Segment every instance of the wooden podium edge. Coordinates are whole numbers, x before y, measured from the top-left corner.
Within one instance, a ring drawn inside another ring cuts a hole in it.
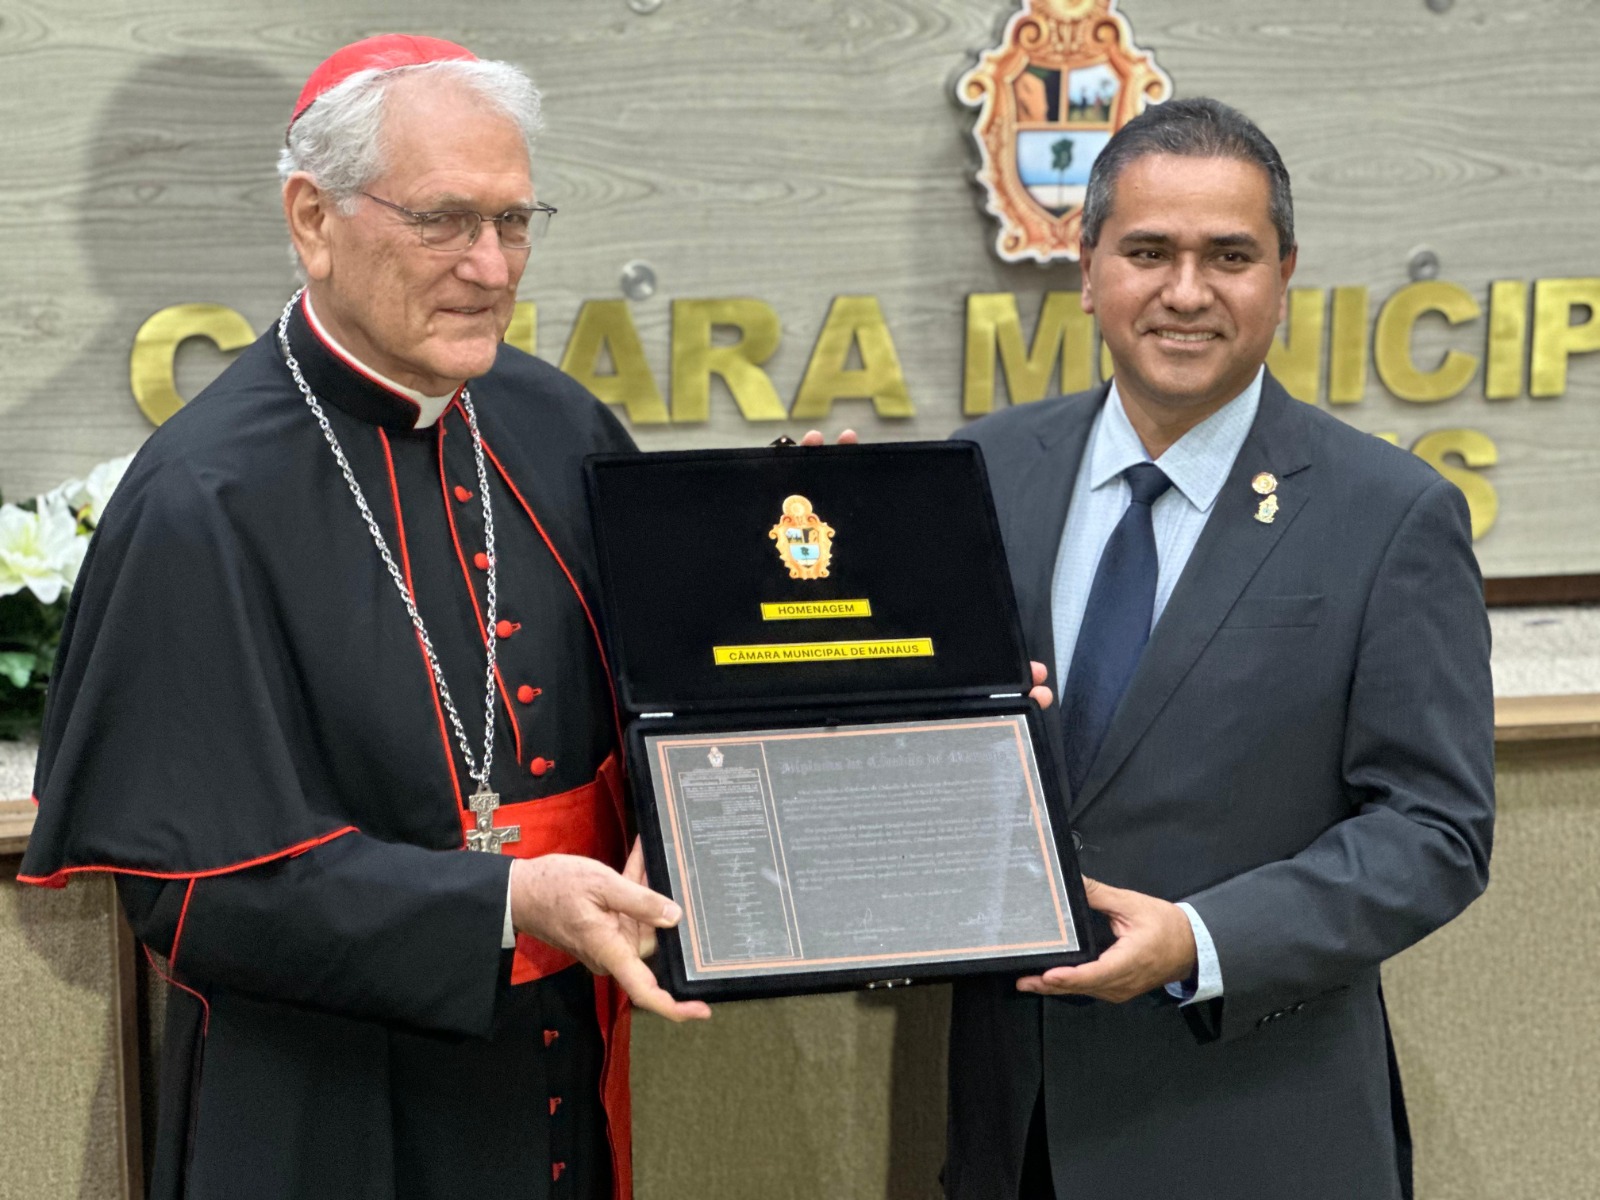
[[[1488,607],[1523,607],[1580,604],[1600,602],[1600,574],[1556,575],[1488,578],[1484,580],[1485,602]]]
[[[34,822],[35,806],[30,799],[16,800],[0,800],[0,859],[7,860],[21,857],[27,846]]]
[[[1495,705],[1495,734],[1497,743],[1518,743],[1563,741],[1600,738],[1600,694],[1573,694],[1575,695],[1507,697],[1497,699]]]
[[[143,1138],[140,1031],[141,985],[137,962],[138,946],[115,892],[107,880],[110,931],[108,948],[113,966],[110,1012],[117,1109],[118,1164],[120,1195],[126,1200],[142,1200],[146,1193],[143,1166]],[[15,879],[34,822],[35,806],[31,800],[0,801],[0,871],[8,881]]]

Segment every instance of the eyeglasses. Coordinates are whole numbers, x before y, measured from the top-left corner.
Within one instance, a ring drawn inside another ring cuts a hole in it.
[[[396,212],[417,229],[423,246],[443,251],[463,251],[474,245],[486,220],[495,224],[501,248],[512,250],[526,250],[543,235],[557,209],[547,204],[539,203],[530,208],[512,208],[496,216],[486,216],[471,209],[414,211],[362,190],[360,195]]]

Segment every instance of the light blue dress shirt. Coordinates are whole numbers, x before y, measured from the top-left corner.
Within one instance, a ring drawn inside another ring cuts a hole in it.
[[[1130,487],[1120,474],[1134,464],[1151,461],[1124,408],[1114,381],[1107,399],[1095,419],[1076,478],[1059,549],[1052,591],[1052,616],[1056,650],[1058,695],[1063,692],[1097,566],[1105,545],[1130,502]],[[1254,421],[1262,389],[1264,368],[1244,392],[1181,437],[1156,462],[1174,485],[1152,505],[1152,518],[1159,568],[1152,620],[1154,630],[1199,538]],[[1168,991],[1188,1004],[1217,997],[1224,991],[1215,945],[1198,913],[1188,903],[1179,903],[1193,930],[1198,957],[1197,988],[1191,996],[1180,983],[1168,984]]]

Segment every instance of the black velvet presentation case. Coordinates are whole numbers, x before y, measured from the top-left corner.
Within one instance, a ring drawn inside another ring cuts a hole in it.
[[[624,713],[626,770],[652,887],[672,895],[663,823],[645,740],[654,736],[790,730],[1020,715],[1024,719],[1078,949],[861,967],[844,964],[807,970],[694,979],[686,968],[684,927],[662,932],[656,969],[665,987],[679,998],[738,999],[926,982],[979,973],[1027,974],[1096,957],[1048,726],[1055,717],[1029,700],[1030,672],[981,451],[969,442],[743,449],[590,456],[585,467],[598,546],[608,651]],[[804,496],[832,532],[826,578],[793,578],[778,548],[786,500]],[[714,648],[931,641],[931,655],[718,664]],[[777,620],[763,616],[763,605],[868,600],[870,617]]]

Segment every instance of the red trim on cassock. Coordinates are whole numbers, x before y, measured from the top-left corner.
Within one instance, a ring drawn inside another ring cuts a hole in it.
[[[18,881],[32,885],[58,888],[65,887],[71,876],[82,872],[123,874],[167,880],[208,878],[228,874],[287,857],[294,857],[349,833],[358,832],[357,826],[348,825],[331,832],[295,844],[282,850],[230,865],[196,871],[164,872],[110,865],[88,865],[64,867],[47,876],[17,876]]]
[[[168,958],[169,964],[175,971],[178,952],[189,906],[193,895],[197,879],[191,878],[185,893]]]
[[[455,552],[461,567],[464,582],[472,604],[483,644],[487,647],[487,631],[472,577],[467,568],[450,501],[450,491],[446,478],[443,441],[447,430],[442,419],[438,422],[439,436],[437,440],[440,481],[447,519]],[[513,731],[516,761],[522,763],[523,753],[520,726],[503,678],[497,658],[495,673],[498,688]]]
[[[203,1011],[202,1038],[208,1036],[210,1010],[208,1001],[200,992],[180,982],[175,978],[162,971],[156,962],[155,956],[148,946],[141,943],[148,963],[157,976],[170,985],[179,988],[192,996],[201,1004]]]
[[[399,392],[387,381],[379,377],[369,368],[343,351],[330,340],[330,336],[321,327],[310,304],[308,292],[301,301],[308,328],[327,351],[354,372],[414,410],[413,427],[422,414],[422,408],[414,399]]]
[[[458,813],[463,809],[463,799],[443,710],[438,693],[438,686],[421,635],[413,630],[421,656],[434,706],[446,762],[455,796]],[[407,587],[414,603],[417,597],[412,578],[403,515],[390,444],[385,431],[377,426],[377,432],[382,444],[391,490],[391,499],[396,525],[403,569]],[[467,845],[463,836],[462,848]]]
[[[485,436],[483,442],[485,451],[505,484],[519,503],[557,563],[583,609],[595,643],[612,701],[612,711],[618,746],[623,744],[621,713],[614,683],[600,632],[592,611],[575,578],[531,507],[497,457]],[[618,790],[618,819],[626,826],[626,815]]]
[[[632,1193],[631,1144],[631,1098],[629,1086],[629,1048],[631,1037],[631,1006],[626,994],[610,976],[595,976],[594,981],[597,1017],[606,1042],[601,1088],[609,1125],[615,1200],[630,1200]],[[585,613],[611,697],[613,719],[619,748],[623,740],[621,713],[614,683],[597,621],[578,583],[533,510],[484,437],[484,450],[506,487],[517,500],[562,571]],[[610,791],[620,849],[628,822],[615,754],[605,761],[595,779]],[[461,408],[458,396],[453,406]]]
[[[601,1079],[601,1096],[610,1129],[615,1131],[610,1140],[613,1175],[613,1200],[631,1200],[632,1194],[630,1054],[632,1005],[627,995],[611,976],[595,976],[594,981],[597,1014],[601,1029],[609,1032],[605,1039],[605,1053]]]
[[[503,847],[509,857],[532,858],[554,853],[584,855],[620,869],[627,845],[623,825],[613,817],[620,809],[622,797],[621,770],[615,753],[605,759],[591,783],[550,797],[499,806],[492,815],[495,827],[520,825],[520,839]],[[610,1133],[615,1200],[629,1200],[632,1194],[631,1157],[631,1099],[629,1087],[629,1050],[632,1010],[626,995],[608,975],[593,978],[598,1022],[605,1044],[600,1093],[606,1111]],[[562,951],[519,932],[510,980],[515,985],[546,977],[574,964],[576,960]],[[463,832],[474,827],[476,814],[463,814]],[[555,1039],[546,1032],[546,1046]]]

